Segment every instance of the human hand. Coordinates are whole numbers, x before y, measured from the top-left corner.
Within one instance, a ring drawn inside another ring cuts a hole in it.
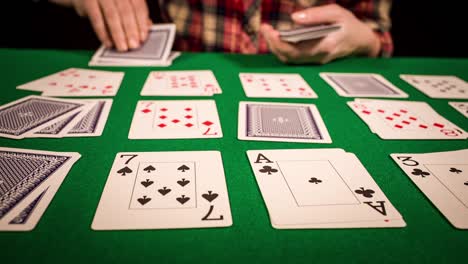
[[[279,32],[270,25],[264,23],[261,27],[261,31],[264,36],[271,51],[283,62],[296,64],[303,63],[315,63],[324,64],[338,58],[350,55],[363,55],[373,57],[377,56],[380,50],[380,42],[378,38],[371,28],[354,16],[351,12],[336,4],[322,6],[309,8],[293,13],[292,18],[295,23],[304,26],[323,24],[338,24],[342,27],[337,31],[333,32],[323,38],[314,40],[303,41],[295,44],[282,41],[279,36]]]
[[[71,0],[77,12],[81,16],[88,16],[95,31],[99,39],[106,47],[110,47],[114,46],[118,51],[126,51],[130,49],[138,48],[142,42],[146,40],[152,22],[149,16],[148,8],[145,0]]]

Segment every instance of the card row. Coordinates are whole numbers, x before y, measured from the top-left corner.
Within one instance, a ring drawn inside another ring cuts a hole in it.
[[[42,95],[47,96],[115,96],[123,79],[123,72],[114,72],[71,68],[19,86],[18,89],[37,91],[42,91]],[[194,70],[192,71],[152,71],[148,76],[141,92],[141,96],[210,96],[223,93],[212,71],[208,70]],[[239,77],[247,97],[264,98],[317,98],[317,94],[299,74],[273,73],[240,73]],[[406,98],[408,95],[385,79],[382,75],[362,73],[320,73],[321,78],[325,80],[340,96],[349,97],[373,97]],[[468,85],[465,81],[453,76],[401,75],[401,78],[432,98],[445,98],[468,99]]]
[[[225,227],[233,225],[229,198],[221,155],[219,151],[181,151],[177,152],[124,152],[116,155],[91,225],[93,230],[123,230]],[[406,227],[406,222],[356,156],[341,149],[286,149],[282,150],[248,150],[247,156],[267,209],[273,227],[279,229],[360,228],[377,228]],[[0,230],[13,231],[25,231],[33,229],[49,204],[72,166],[81,156],[77,153],[52,152],[6,148],[0,148],[0,161],[3,171],[0,175]],[[417,186],[449,220],[456,228],[468,229],[468,164],[466,159],[468,149],[456,151],[422,154],[391,154],[394,160]]]

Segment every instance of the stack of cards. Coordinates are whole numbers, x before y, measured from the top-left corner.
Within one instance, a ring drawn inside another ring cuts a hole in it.
[[[463,150],[444,152],[420,154],[390,154],[393,159],[416,185],[431,201],[451,223],[454,227],[462,229],[468,229],[468,148]]]
[[[89,66],[170,66],[173,60],[181,54],[178,52],[171,52],[175,35],[175,24],[159,24],[157,25],[153,25],[149,31],[147,40],[142,45],[140,48],[123,52],[119,52],[112,48],[107,48],[103,46],[96,52],[89,63]]]
[[[192,70],[190,71],[154,71],[150,73],[141,92],[141,96],[212,96],[214,94],[221,94],[222,92],[220,87],[212,71],[210,70]]]
[[[353,111],[370,127],[371,131],[383,139],[466,139],[468,135],[466,132],[441,116],[426,103],[424,102],[385,100],[358,99],[347,103]]]
[[[100,200],[92,225],[93,230],[151,229],[190,228],[224,227],[233,225],[223,166],[220,152],[214,151],[196,151],[194,152],[174,152],[118,153],[116,157]]]
[[[382,76],[377,74],[363,73],[320,73],[320,77],[326,81],[336,92],[339,95],[345,97],[378,97],[401,98],[405,98],[409,96],[404,92],[393,85]]]
[[[36,91],[41,91],[43,96],[56,96],[69,97],[92,96],[115,96],[117,93],[124,76],[124,72],[119,72],[103,71],[83,69],[74,68],[70,68],[65,70],[39,79],[19,86],[18,85],[17,89]]]
[[[203,138],[222,138],[222,132],[216,105],[215,100],[168,100],[166,101],[139,101],[134,114],[129,134],[129,139],[172,139]]]
[[[432,98],[460,99],[468,99],[468,83],[461,79],[455,76],[446,76],[440,75],[436,76],[430,75],[411,75],[403,74],[399,76],[407,82],[423,93]]]
[[[322,38],[335,31],[339,30],[342,27],[339,25],[316,25],[318,26],[313,26],[297,28],[293,29],[285,30],[280,30],[279,33],[280,39],[287,42],[296,43],[302,41]]]
[[[449,102],[450,107],[451,106],[463,115],[468,118],[468,102]]]
[[[318,110],[316,106],[312,104],[267,103],[259,102],[240,102],[239,106],[238,127],[238,139],[243,140],[266,141],[289,142],[316,143],[331,143],[332,141]]]
[[[0,148],[0,231],[28,231],[33,229],[38,222],[73,165],[80,157],[79,153],[50,152],[44,151],[8,148]]]
[[[104,129],[112,104],[112,99],[94,99],[68,100],[37,96],[28,96],[0,107],[0,136],[15,139],[42,137],[52,138],[73,137],[83,137],[100,136]]]
[[[402,217],[353,153],[347,153],[341,149],[304,149],[302,150],[251,150],[246,152],[268,210],[271,222],[273,227],[279,229],[324,228],[364,228],[387,227],[402,227],[406,226],[405,222]]]
[[[239,76],[244,90],[247,97],[266,98],[317,98],[317,96],[310,86],[305,81],[299,74],[277,74],[255,73],[240,73]]]

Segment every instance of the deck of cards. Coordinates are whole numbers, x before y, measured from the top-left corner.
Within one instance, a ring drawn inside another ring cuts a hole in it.
[[[287,42],[295,43],[307,40],[313,40],[325,37],[327,35],[340,29],[342,27],[339,25],[335,25],[319,25],[315,26],[303,27],[293,29],[285,30],[280,30],[279,33],[280,39]]]
[[[79,153],[52,152],[36,150],[31,150],[0,147],[0,231],[29,231],[34,229],[73,165],[80,157]]]
[[[382,191],[354,154],[348,153],[341,149],[285,149],[281,150],[251,150],[247,151],[248,158],[268,211],[272,226],[277,229],[293,229],[348,228],[406,227],[406,224],[402,217]]]
[[[142,45],[140,48],[124,52],[120,52],[112,48],[107,48],[104,46],[100,47],[94,55],[89,63],[89,66],[160,66],[162,67],[171,65],[173,60],[179,56],[181,52],[172,52],[172,47],[174,42],[175,32],[175,24],[158,24],[152,26],[148,34],[148,38]]]
[[[29,138],[51,138],[74,137],[87,137],[100,136],[103,132],[112,104],[112,99],[61,99],[37,96],[28,96],[0,107],[0,137],[16,139]]]
[[[67,69],[39,79],[18,86],[17,89],[43,92],[41,96],[66,97],[75,97],[98,96],[102,97],[115,96],[119,89],[124,76],[124,72],[117,72],[72,68]]]
[[[99,203],[92,225],[92,229],[97,230],[169,229],[182,228],[193,228],[226,227],[232,225],[231,211],[225,179],[223,165],[220,152],[214,151],[184,151],[182,152],[133,152],[117,154]]]
[[[449,140],[466,139],[468,135],[465,131],[438,114],[431,106],[424,102],[389,100],[355,99],[354,101],[348,102],[348,106],[368,125],[372,132],[377,134],[380,138],[385,139],[444,139]]]
[[[399,76],[404,80],[423,93],[432,98],[459,99],[468,99],[468,83],[461,79],[455,76],[435,75],[415,75],[403,74]]]
[[[449,221],[455,227],[461,229],[468,229],[468,149],[454,151],[417,154],[403,154],[405,153],[390,154],[393,159],[414,183],[440,211]]]

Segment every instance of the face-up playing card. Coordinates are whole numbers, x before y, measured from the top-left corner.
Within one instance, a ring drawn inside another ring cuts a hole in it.
[[[436,112],[425,102],[396,101],[388,100],[365,100],[361,99],[348,103],[352,110],[370,127],[373,132],[377,134],[383,139],[463,139],[467,138],[467,133],[441,116]]]
[[[16,87],[19,89],[37,91],[43,91],[42,96],[64,96],[68,97],[89,96],[114,96],[116,95],[122,81],[124,74],[123,72],[114,72],[72,68],[65,70]]]
[[[184,100],[174,101],[139,101],[136,108],[129,133],[129,139],[165,139],[188,138],[222,138],[222,132],[215,101],[211,100]]]
[[[238,127],[238,139],[243,140],[270,141],[289,142],[318,143],[330,143],[332,142],[324,123],[315,105],[309,104],[264,103],[258,102],[240,102],[239,106]]]
[[[264,200],[269,212],[272,224],[276,228],[338,228],[361,227],[401,227],[406,226],[401,216],[386,197],[359,161],[356,156],[338,149],[308,149],[306,150],[255,150],[247,151],[247,155]]]
[[[150,73],[142,90],[141,95],[146,96],[162,95],[163,96],[182,96],[187,95],[198,96],[196,95],[205,96],[209,96],[221,93],[221,89],[212,71],[208,70],[198,70],[194,71],[154,71]]]
[[[268,98],[317,98],[317,95],[299,74],[277,74],[255,73],[240,73],[239,76],[246,95],[247,97]]]
[[[407,154],[399,153],[390,155],[393,159],[415,184],[419,188],[456,228],[464,229],[468,229],[468,159],[468,149],[463,150],[444,152],[420,154]]]
[[[378,97],[401,98],[406,98],[408,95],[393,85],[382,76],[377,74],[345,73],[320,73],[320,77],[326,81],[337,93],[339,95],[345,97]]]
[[[72,166],[81,156],[77,153],[51,152],[32,150],[18,149],[8,148],[0,148],[0,162],[2,165],[0,168],[0,230],[13,231],[25,231],[32,230],[40,219],[58,189]]]
[[[468,83],[461,79],[455,76],[444,76],[422,75],[411,75],[403,74],[399,76],[407,82],[423,93],[432,98],[463,99],[468,99]]]
[[[190,228],[223,227],[232,225],[232,220],[223,167],[220,153],[215,151],[199,151],[197,152],[163,152],[131,153],[118,153],[111,170],[92,224],[93,230],[151,229]]]
[[[468,102],[449,102],[450,107],[451,106],[463,115],[468,118]]]
[[[0,107],[0,136],[15,139],[20,139],[30,135],[54,123],[56,118],[66,118],[67,116],[71,116],[79,112],[86,104],[78,101],[58,99],[36,96],[28,96]]]

